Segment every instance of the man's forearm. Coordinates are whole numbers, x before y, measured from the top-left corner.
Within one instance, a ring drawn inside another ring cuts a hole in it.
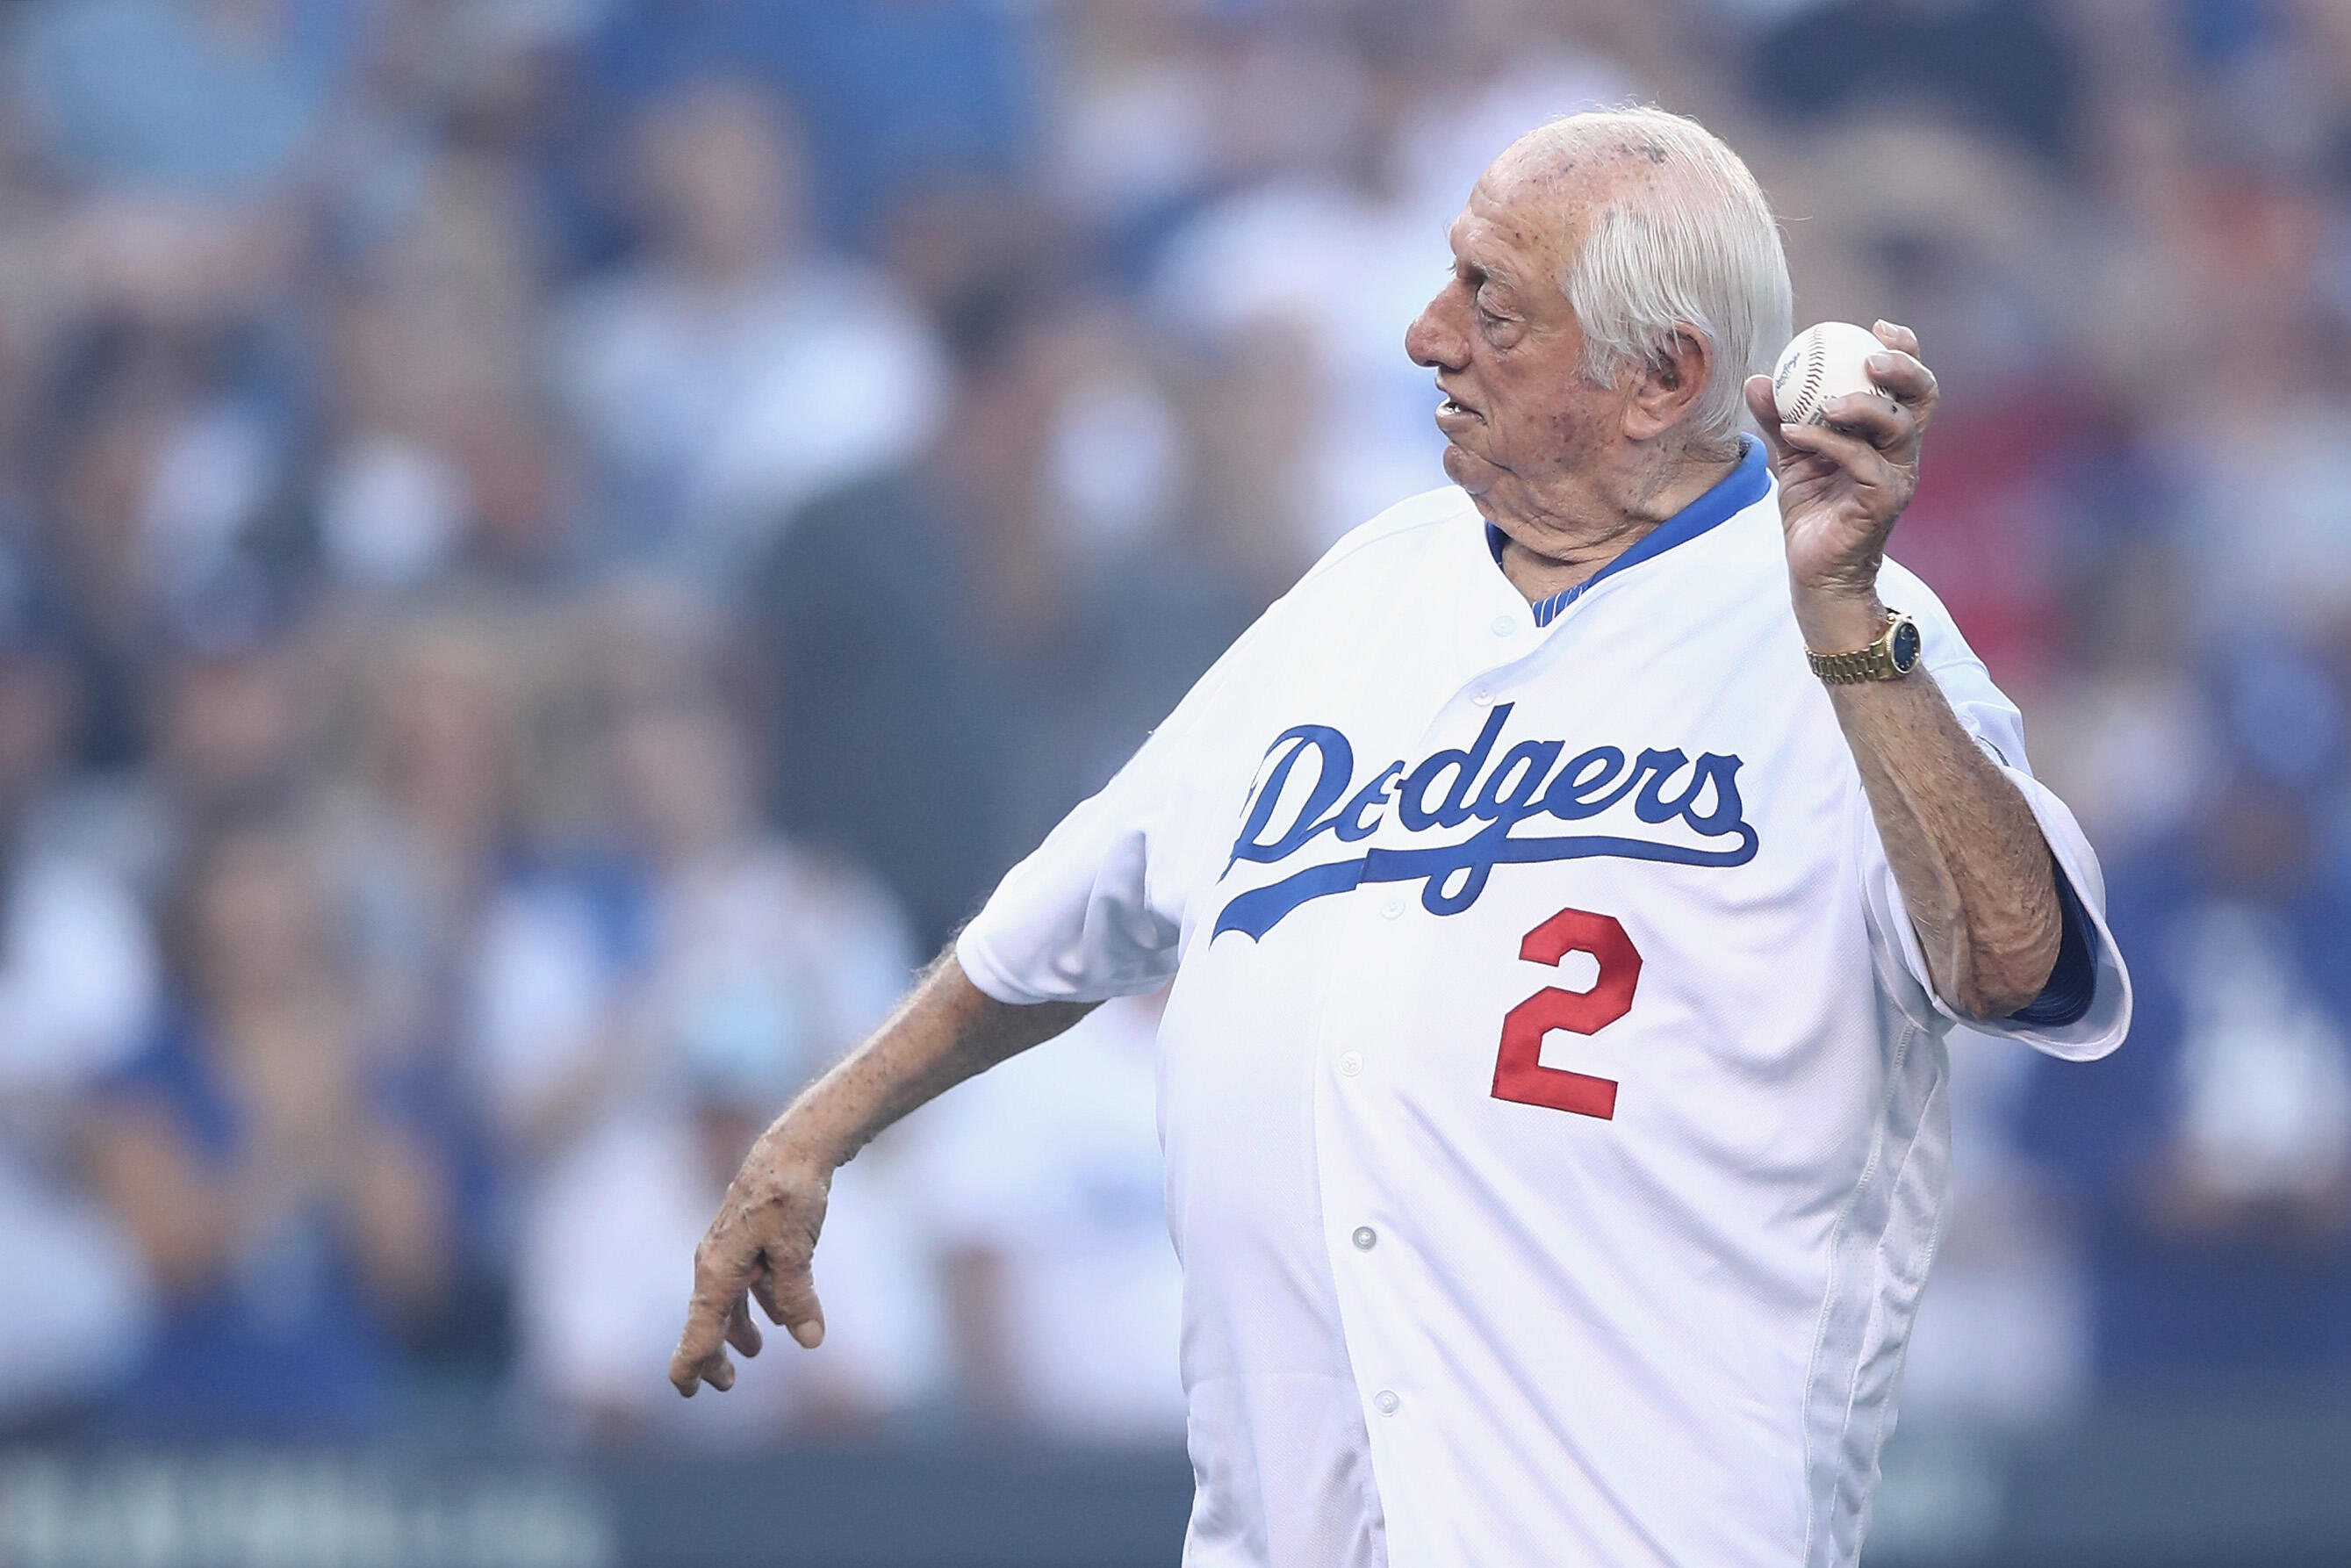
[[[1839,722],[1855,758],[1886,852],[1924,949],[1937,992],[1955,1011],[1976,1019],[1998,1019],[2031,1004],[2046,984],[2061,949],[2062,924],[2049,848],[2023,797],[1970,737],[1924,667],[1903,679],[1829,687]]]
[[[802,1092],[761,1141],[784,1145],[830,1169],[838,1167],[891,1124],[965,1080],[1069,1029],[1097,1004],[1054,1003],[1018,1006],[999,1002],[973,986],[950,948],[936,958],[896,1010],[865,1042]]]
[[[1975,744],[1925,668],[1901,679],[1830,686],[1834,710],[1858,766],[1890,865],[1925,952],[1936,993],[1956,1011],[1975,1019],[1999,1019],[2032,1004],[2056,967],[2065,932],[2049,847],[2024,799]],[[1835,398],[1817,411],[1821,423],[1782,424],[1770,377],[1751,376],[1744,387],[1748,406],[1774,457],[1788,557],[1792,609],[1807,649],[1826,654],[1865,648],[1886,629],[1886,607],[1876,597],[1886,538],[1917,488],[1921,436],[1938,396],[1934,377],[1917,358],[1917,337],[1907,328],[1880,320],[1872,330],[1884,349],[1865,361],[1873,388]]]

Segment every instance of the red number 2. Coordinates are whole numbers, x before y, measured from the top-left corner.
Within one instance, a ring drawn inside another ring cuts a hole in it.
[[[1542,1040],[1553,1029],[1590,1036],[1630,1011],[1643,960],[1619,922],[1612,916],[1564,908],[1525,935],[1519,954],[1524,961],[1556,967],[1570,951],[1583,951],[1596,958],[1599,976],[1590,989],[1582,993],[1548,986],[1510,1009],[1504,1020],[1492,1091],[1494,1098],[1612,1120],[1619,1084],[1614,1081],[1545,1066],[1539,1060]]]

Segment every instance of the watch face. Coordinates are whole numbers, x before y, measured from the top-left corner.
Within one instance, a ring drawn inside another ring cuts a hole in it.
[[[1907,674],[1917,664],[1921,647],[1919,632],[1914,622],[1905,621],[1895,629],[1889,651],[1895,666],[1899,673]]]

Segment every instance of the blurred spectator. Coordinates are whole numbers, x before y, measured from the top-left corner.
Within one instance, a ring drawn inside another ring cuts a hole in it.
[[[71,669],[59,650],[53,612],[21,558],[0,554],[0,1254],[9,1284],[0,1291],[0,1432],[85,1400],[128,1372],[144,1340],[149,1305],[141,1261],[124,1228],[93,1201],[76,1176],[73,1139],[90,1087],[135,1052],[149,1024],[156,981],[151,942],[137,903],[104,867],[42,838],[37,821],[43,797],[57,786],[69,750],[74,702]]]
[[[1796,9],[1759,38],[1750,57],[1748,87],[1757,102],[1782,115],[1818,119],[1867,107],[1927,99],[1947,114],[2011,137],[2044,158],[2062,161],[2072,150],[2077,74],[2069,42],[2056,24],[2049,0],[1960,0],[1958,4],[1909,3],[1885,5],[1852,0],[1791,7],[1785,0],[1732,0],[1746,9]]]
[[[2188,495],[2176,520],[2179,547],[2210,591],[2196,606],[2211,633],[2235,639],[2274,625],[2307,640],[2335,637],[2351,619],[2351,512],[2342,503],[2351,480],[2345,447],[2351,439],[2351,310],[2326,297],[2327,205],[2313,184],[2272,170],[2199,168],[2186,176],[2185,206],[2167,241],[2182,274],[2176,282],[2196,320],[2177,329],[2176,352],[2196,366],[2202,391],[2157,410],[2168,431],[2194,430],[2177,462]],[[2262,498],[2256,527],[2244,512],[2248,486],[2258,486]]]
[[[48,815],[58,836],[99,859],[137,891],[152,910],[162,910],[189,850],[225,825],[252,813],[293,810],[304,797],[305,766],[310,762],[316,689],[283,589],[248,562],[236,561],[227,570],[179,588],[175,602],[144,625],[154,643],[146,672],[144,768],[82,777],[65,790]]]
[[[266,184],[311,152],[374,7],[317,0],[66,0],[34,11],[19,57],[22,82],[53,159],[70,172],[121,183],[240,196]]]
[[[173,791],[172,805],[196,831],[236,812],[286,803],[298,789],[309,743],[309,715],[296,629],[277,587],[256,572],[218,581],[173,616],[172,657],[157,683],[163,695],[152,738],[153,756]]]
[[[869,863],[906,910],[920,947],[935,952],[1011,862],[998,838],[1008,723],[1004,682],[980,633],[972,546],[960,532],[952,494],[918,471],[892,475],[827,496],[796,518],[759,574],[754,600],[760,657],[773,671],[775,716],[768,727],[777,819],[789,832]],[[911,577],[902,569],[909,559],[923,564]]]
[[[534,1391],[588,1432],[621,1433],[685,1411],[656,1373],[674,1336],[677,1291],[690,1286],[692,1248],[752,1137],[796,1090],[877,1024],[912,977],[913,956],[895,907],[855,868],[778,839],[760,827],[748,741],[709,683],[708,650],[691,624],[630,604],[602,627],[600,759],[624,843],[616,913],[635,934],[625,953],[586,934],[592,915],[576,895],[523,894],[494,912],[485,959],[484,1070],[507,1122],[539,1155],[524,1194],[516,1275],[523,1372]],[[877,1417],[933,1393],[939,1353],[910,1217],[900,1212],[886,1145],[841,1176],[833,1195],[859,1233],[827,1260],[836,1332],[816,1354],[771,1356],[745,1379],[753,1395],[699,1422],[747,1422],[771,1429]]]
[[[1445,75],[1446,53],[1434,50],[1421,64],[1437,76],[1426,96],[1392,113],[1386,141],[1365,156],[1347,116],[1365,110],[1357,93],[1334,93],[1316,77],[1327,69],[1360,73],[1356,59],[1302,51],[1264,57],[1263,99],[1234,106],[1235,120],[1259,137],[1290,131],[1296,143],[1257,148],[1234,172],[1243,177],[1165,236],[1147,289],[1162,318],[1222,352],[1240,354],[1269,335],[1293,361],[1285,379],[1295,401],[1278,414],[1296,446],[1283,455],[1290,485],[1303,485],[1309,533],[1297,546],[1311,557],[1395,501],[1442,482],[1432,373],[1403,354],[1403,331],[1436,288],[1447,258],[1441,237],[1484,166],[1530,123],[1633,96],[1634,83],[1616,65],[1576,50],[1549,47],[1539,23],[1504,68],[1468,88]],[[1311,115],[1279,111],[1311,103]]]
[[[604,548],[623,560],[660,556],[724,582],[793,505],[827,487],[899,459],[920,444],[936,413],[943,371],[928,331],[878,276],[812,249],[801,212],[801,157],[776,102],[747,86],[714,78],[653,104],[634,129],[631,173],[643,231],[643,256],[613,277],[586,285],[564,309],[554,346],[559,385],[572,403],[594,450]]]
[[[2188,831],[2116,865],[2109,885],[2116,936],[2148,956],[2131,1049],[2074,1082],[2042,1074],[2034,1111],[2035,1147],[2080,1204],[2097,1284],[2097,1344],[2101,1378],[2113,1388],[2233,1382],[2276,1388],[2351,1379],[2351,900],[2316,848],[2316,826],[2299,789],[2246,769],[2202,800]]]
[[[2102,241],[2034,164],[2017,152],[1898,113],[1826,129],[1782,167],[1782,199],[1823,219],[1816,226],[1791,225],[1792,266],[1800,282],[1798,319],[1897,320],[1916,330],[1941,392],[1934,418],[1937,461],[1925,471],[1890,551],[1935,587],[1987,665],[2031,707],[2055,653],[2067,537],[2095,502],[2076,475],[2094,426],[2094,386],[2060,371],[2067,340],[2058,323],[2088,306],[2077,279],[2053,267],[2049,235],[2067,234],[2075,255]],[[1872,178],[1865,172],[1896,167],[1912,172],[1900,182]]]
[[[573,563],[569,553],[570,519],[562,458],[547,432],[526,414],[494,406],[477,411],[469,429],[440,448],[395,437],[366,437],[340,451],[320,498],[321,540],[336,577],[362,591],[395,591],[433,584],[461,600],[529,598],[568,586]]]
[[[361,677],[359,728],[353,743],[351,795],[340,804],[335,854],[356,915],[356,942],[375,1036],[388,1041],[423,1041],[447,1035],[447,1020],[440,1016],[462,994],[484,907],[526,854],[525,792],[529,775],[527,662],[514,640],[488,623],[448,615],[405,624],[373,645]]]
[[[179,983],[167,1023],[116,1082],[92,1127],[92,1162],[100,1188],[139,1241],[164,1299],[160,1332],[146,1363],[120,1395],[115,1417],[123,1431],[145,1437],[344,1436],[381,1431],[401,1410],[400,1328],[430,1312],[446,1281],[449,1242],[444,1176],[400,1112],[399,1084],[364,1039],[348,960],[311,847],[285,827],[263,822],[226,828],[189,859],[174,914]]]
[[[1015,306],[986,299],[971,307],[955,341],[960,368],[943,432],[920,459],[824,495],[792,517],[757,570],[746,604],[760,663],[773,672],[768,734],[777,818],[788,832],[848,854],[881,875],[907,912],[923,950],[936,951],[1011,862],[1001,827],[1011,714],[992,590],[1018,574],[986,570],[996,551],[989,524],[1013,507],[1025,520],[1029,498],[1007,493],[1019,483],[1022,423],[1035,423],[1014,366]]]
[[[1179,512],[1191,547],[1225,564],[1253,602],[1270,602],[1294,583],[1315,557],[1320,530],[1313,484],[1307,457],[1321,416],[1322,371],[1306,329],[1294,324],[1266,322],[1259,329],[1237,332],[1196,348],[1182,382],[1182,413],[1195,457]]]
[[[2033,749],[2054,788],[2063,788],[2088,833],[2118,861],[2134,860],[2155,841],[2176,836],[2214,770],[2219,746],[2198,687],[2189,594],[2180,559],[2158,538],[2112,542],[2083,568],[2086,574],[2074,602],[2071,667],[2035,716]]]
[[[571,451],[532,375],[539,282],[534,236],[516,208],[523,193],[520,172],[486,157],[451,157],[432,163],[387,229],[357,258],[358,287],[339,307],[331,333],[334,377],[328,443],[315,477],[315,529],[319,559],[332,579],[368,595],[394,595],[455,577],[528,592],[545,591],[577,566],[581,497]]]
[[[1054,197],[1086,225],[1104,231],[1120,259],[1131,261],[1130,247],[1151,241],[1158,225],[1219,177],[1220,141],[1230,122],[1218,113],[1217,73],[1207,17],[1164,0],[1112,0],[1071,10],[1058,46],[1065,61],[1047,149],[1045,176]]]
[[[997,643],[1016,684],[1000,829],[1010,836],[1007,854],[1025,853],[1078,800],[1103,785],[1302,563],[1292,538],[1249,538],[1239,530],[1281,517],[1279,500],[1243,501],[1238,517],[1205,504],[1207,453],[1180,405],[1183,370],[1158,337],[1116,308],[1092,303],[1033,323],[1016,350],[1025,385],[1016,405],[1034,412],[1032,427],[999,446],[1015,484],[993,542]],[[1263,404],[1237,412],[1240,420],[1266,415]]]
[[[934,947],[1071,804],[1102,785],[1301,563],[1295,542],[1264,527],[1282,516],[1280,497],[1242,496],[1207,465],[1195,431],[1225,412],[1186,406],[1185,371],[1132,317],[1103,305],[1042,312],[1008,282],[966,303],[956,339],[961,373],[945,430],[919,464],[822,497],[787,526],[749,600],[778,674],[778,803],[788,828],[855,853],[892,883]],[[1261,402],[1225,413],[1227,431],[1261,416],[1281,431],[1280,413]],[[1259,456],[1240,437],[1217,455]]]
[[[671,95],[716,73],[746,74],[797,103],[810,131],[818,205],[834,236],[870,240],[875,215],[934,183],[1000,183],[1022,170],[1030,150],[1042,63],[1034,7],[996,0],[843,0],[820,6],[765,4],[760,0],[626,0],[612,6],[587,51],[586,86],[591,96],[627,107]]]
[[[57,571],[92,706],[86,755],[104,766],[133,761],[142,743],[141,684],[150,678],[165,624],[252,612],[226,601],[256,597],[249,549],[284,503],[290,434],[284,411],[274,406],[283,371],[263,333],[219,321],[166,327],[118,319],[94,325],[63,343],[41,418],[30,498],[39,546]]]
[[[549,809],[541,675],[529,651],[530,622],[501,625],[486,617],[444,612],[398,624],[366,645],[343,785],[326,811],[335,895],[350,928],[354,984],[370,1038],[400,1064],[410,1088],[409,1109],[448,1172],[456,1233],[442,1312],[412,1337],[427,1358],[475,1374],[502,1366],[508,1350],[507,1292],[512,1230],[506,1154],[465,1054],[468,1001],[480,985],[486,926],[499,897],[533,876],[538,857],[533,835]]]
[[[1177,1441],[1185,1430],[1185,1399],[1177,1365],[1181,1277],[1167,1230],[1154,1098],[1160,997],[1108,1002],[1064,1036],[1005,1063],[916,1118],[908,1127],[922,1153],[923,1186],[942,1254],[968,1413],[981,1422],[1019,1426],[1069,1440]]]

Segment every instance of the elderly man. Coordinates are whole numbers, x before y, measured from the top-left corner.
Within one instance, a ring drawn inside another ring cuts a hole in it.
[[[1183,1361],[1197,1487],[1188,1565],[1834,1564],[1855,1560],[1947,1182],[1944,1034],[1955,1019],[2074,1059],[2111,1051],[2127,1027],[2128,980],[2101,919],[2097,867],[2070,815],[2027,772],[2018,718],[1921,582],[1882,557],[1908,496],[1936,388],[1907,330],[1881,324],[1874,394],[1833,401],[1824,425],[1782,428],[1759,366],[1788,334],[1791,287],[1769,204],[1734,153],[1689,120],[1643,110],[1573,117],[1523,136],[1485,172],[1451,230],[1452,273],[1405,337],[1436,376],[1450,486],[1403,503],[1346,538],[1224,656],[1120,775],[1019,866],[887,1026],[779,1118],[751,1154],[703,1245],[674,1383],[732,1383],[725,1345],[758,1347],[746,1291],[805,1345],[823,1333],[809,1270],[830,1173],[889,1121],[1116,996],[1175,981],[1160,1039],[1167,1207],[1186,1273]],[[1739,434],[1742,390],[1763,442]]]

